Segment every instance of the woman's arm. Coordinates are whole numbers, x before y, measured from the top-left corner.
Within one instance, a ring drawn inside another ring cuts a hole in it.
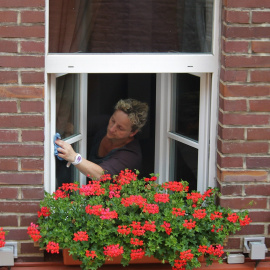
[[[100,178],[103,173],[104,170],[98,165],[92,162],[87,160],[84,158],[82,158],[82,162],[74,166],[82,173],[91,178]],[[69,143],[59,139],[54,142],[61,147],[57,148],[57,149],[59,153],[58,155],[62,158],[69,162],[74,162],[77,155],[77,154]]]

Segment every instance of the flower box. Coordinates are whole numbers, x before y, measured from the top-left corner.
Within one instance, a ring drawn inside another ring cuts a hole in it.
[[[74,260],[72,256],[69,253],[68,249],[64,249],[63,252],[63,261],[64,265],[81,265],[81,261],[79,260]],[[162,263],[162,262],[152,256],[150,257],[144,256],[143,258],[130,261],[130,264],[150,264]],[[121,264],[122,257],[121,255],[108,260],[106,260],[105,263],[106,265],[115,264]]]
[[[186,268],[191,269],[200,267],[200,256],[204,255],[207,265],[218,259],[222,263],[223,247],[224,241],[228,235],[240,230],[242,226],[248,225],[250,221],[247,211],[234,212],[230,209],[217,205],[216,201],[219,194],[217,189],[210,188],[202,194],[197,191],[189,191],[188,182],[184,181],[176,182],[168,182],[161,184],[156,183],[157,178],[154,174],[147,178],[138,179],[138,175],[127,170],[112,178],[106,174],[96,181],[91,181],[80,188],[78,183],[65,184],[52,194],[46,193],[45,198],[41,203],[41,209],[38,213],[38,225],[32,223],[28,228],[28,233],[34,241],[38,241],[41,248],[45,248],[47,252],[59,253],[59,249],[69,249],[72,256],[79,259],[82,268],[94,270],[98,269],[104,264],[109,262],[120,263],[124,266],[134,263],[161,262],[166,261],[176,269]],[[115,260],[113,259],[121,254],[122,259]]]

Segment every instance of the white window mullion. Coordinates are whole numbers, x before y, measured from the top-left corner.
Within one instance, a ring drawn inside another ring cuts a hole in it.
[[[169,96],[171,84],[170,76],[167,74],[157,74],[156,95],[156,122],[155,153],[155,173],[159,173],[160,177],[158,178],[160,183],[168,181],[169,171],[169,164],[168,160],[169,156],[169,140],[167,136],[168,126],[168,111],[167,113],[168,108]]]
[[[209,136],[210,118],[209,120],[210,110],[210,74],[202,74],[200,77],[200,103],[199,130],[199,134],[198,169],[198,180],[197,184],[198,190],[202,192],[206,190],[208,183],[208,179],[209,145]]]
[[[50,83],[50,89],[51,87],[50,96],[50,140],[49,144],[50,148],[50,171],[49,184],[50,185],[45,188],[48,192],[52,193],[55,189],[55,170],[56,172],[55,165],[54,145],[53,142],[54,136],[56,132],[56,77],[53,73],[51,76]]]
[[[81,74],[80,75],[80,88],[79,86],[80,92],[80,120],[79,118],[80,124],[80,131],[81,135],[79,147],[80,151],[80,153],[86,160],[87,158],[87,113],[88,89],[87,85],[88,75],[85,73]],[[84,174],[80,173],[80,184],[86,184],[86,177]]]

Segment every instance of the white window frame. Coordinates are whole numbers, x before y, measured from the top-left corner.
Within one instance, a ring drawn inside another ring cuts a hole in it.
[[[160,176],[160,182],[172,181],[177,179],[170,179],[170,172],[171,168],[170,160],[174,153],[171,153],[170,142],[172,140],[180,142],[190,146],[198,150],[198,163],[197,184],[197,188],[200,192],[206,190],[209,183],[204,179],[208,179],[209,166],[208,162],[209,152],[209,135],[210,115],[210,104],[211,76],[209,73],[193,73],[193,75],[200,77],[200,97],[199,120],[199,137],[198,142],[184,138],[184,137],[171,131],[173,128],[172,116],[174,112],[172,101],[174,98],[173,94],[175,85],[176,74],[168,74],[165,73],[157,75],[157,96],[156,98],[158,102],[156,108],[156,148],[158,157],[155,161],[155,167]]]
[[[208,177],[199,189],[205,189],[206,186],[216,186],[216,144],[217,128],[218,110],[218,92],[220,37],[220,20],[221,0],[214,0],[213,9],[213,26],[212,53],[207,54],[205,53],[188,54],[180,53],[144,53],[88,54],[48,54],[48,44],[49,0],[46,0],[46,33],[45,56],[45,96],[44,100],[45,106],[45,143],[44,166],[45,170],[44,175],[45,190],[51,192],[53,191],[51,175],[52,168],[50,163],[53,131],[51,129],[51,120],[53,116],[50,115],[51,89],[52,74],[63,73],[155,73],[159,74],[157,83],[166,87],[168,83],[165,78],[166,74],[171,73],[200,73],[209,74],[209,78],[208,84],[211,85],[211,97],[205,102],[211,112],[209,119],[209,156],[208,160],[209,164]],[[161,143],[163,139],[162,137],[156,145],[156,156],[160,163],[156,162],[155,170],[161,170],[162,150],[163,152]],[[165,127],[166,121],[163,115],[159,116],[159,119],[164,122],[156,123],[160,128]],[[163,134],[155,134],[160,138]],[[159,100],[157,100],[157,107],[160,105]],[[165,81],[161,82],[162,77]]]

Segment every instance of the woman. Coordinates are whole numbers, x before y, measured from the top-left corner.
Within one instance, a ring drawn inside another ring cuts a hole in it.
[[[142,157],[140,146],[138,141],[134,137],[146,123],[148,111],[148,105],[139,101],[133,99],[119,100],[115,107],[115,110],[109,121],[107,129],[98,133],[93,144],[90,154],[89,160],[87,160],[73,150],[72,146],[66,142],[61,140],[57,140],[56,143],[61,148],[57,148],[60,157],[72,163],[80,172],[93,178],[99,178],[103,173],[114,175],[119,174],[120,171],[126,169],[140,169]]]

